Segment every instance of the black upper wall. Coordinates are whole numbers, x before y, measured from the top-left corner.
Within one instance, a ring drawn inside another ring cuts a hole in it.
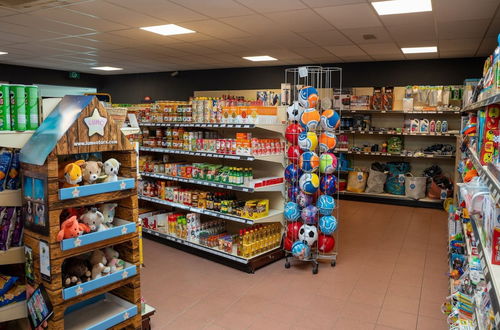
[[[25,84],[43,84],[67,86],[86,87],[94,87],[99,90],[102,86],[104,76],[92,74],[81,73],[81,78],[76,80],[72,79],[69,79],[68,71],[64,71],[29,67],[4,64],[0,64],[0,81],[6,81],[10,83]]]
[[[100,92],[110,92],[115,103],[140,103],[146,95],[154,99],[186,100],[197,90],[229,90],[252,89],[271,89],[280,88],[280,84],[284,81],[284,66],[182,71],[175,77],[171,77],[170,72],[116,75],[101,75],[81,73],[81,78],[76,80],[68,79],[68,72],[55,70],[0,64],[0,81],[7,81],[12,83],[29,84],[34,83],[86,87],[95,87]],[[414,84],[434,85],[457,84],[462,84],[464,79],[481,77],[484,58],[462,58],[460,59],[449,59],[348,63],[335,64],[330,66],[340,66],[343,70],[343,86],[350,87],[375,86],[402,86]]]
[[[170,72],[119,75],[105,76],[101,91],[111,93],[114,103],[134,103],[141,102],[145,96],[149,96],[154,100],[160,99],[179,100],[186,100],[197,90],[227,90],[254,89],[269,89],[280,88],[280,84],[284,81],[284,66],[275,67],[261,67],[203,70],[182,71],[175,77],[171,77]],[[327,66],[337,66],[343,68],[343,86],[350,87],[375,86],[402,86],[415,84],[428,85],[462,84],[465,78],[478,78],[482,76],[484,58],[462,58],[458,59],[448,59],[347,63],[332,64]]]

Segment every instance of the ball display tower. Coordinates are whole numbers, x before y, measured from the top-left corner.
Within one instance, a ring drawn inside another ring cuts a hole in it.
[[[290,269],[292,260],[303,262],[312,262],[314,275],[318,273],[319,259],[329,259],[332,267],[336,265],[339,237],[338,230],[339,208],[337,202],[339,198],[338,181],[339,170],[334,152],[336,144],[335,130],[340,124],[341,103],[340,96],[342,85],[342,69],[334,67],[306,66],[285,69],[285,83],[290,89],[291,103],[287,110],[288,126],[286,130],[287,146],[285,160],[286,197],[284,213],[287,224],[284,237],[285,267]]]

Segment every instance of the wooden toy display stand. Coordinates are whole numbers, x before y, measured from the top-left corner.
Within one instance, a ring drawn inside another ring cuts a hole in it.
[[[139,248],[139,240],[136,225],[138,217],[138,208],[136,176],[136,152],[95,96],[65,96],[56,108],[42,124],[21,152],[24,203],[23,214],[25,225],[24,244],[32,250],[34,269],[34,288],[41,284],[46,288],[55,312],[49,320],[48,329],[90,328],[96,326],[100,328],[140,328],[141,322]],[[115,157],[121,164],[117,182],[106,182],[72,188],[72,194],[69,198],[63,189],[59,189],[58,173],[61,156],[82,154],[83,153],[101,153],[103,160]],[[115,273],[68,288],[63,288],[61,267],[67,258],[76,256],[112,245],[128,266],[115,277]],[[56,238],[60,230],[61,212],[66,208],[89,206],[112,201],[118,204],[114,214],[124,225],[58,242]],[[32,220],[28,218],[27,201],[31,197],[33,201],[33,208],[45,207],[45,227],[40,219]],[[41,265],[41,246],[45,241],[51,263],[42,276]],[[43,196],[35,192],[36,188],[29,189],[30,180],[41,182],[45,186]]]

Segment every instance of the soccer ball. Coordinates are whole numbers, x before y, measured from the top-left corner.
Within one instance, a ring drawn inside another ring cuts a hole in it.
[[[307,108],[301,113],[299,121],[300,125],[306,129],[312,131],[316,130],[320,120],[320,115],[318,111],[316,109],[312,108]]]
[[[326,131],[332,131],[338,128],[340,124],[340,117],[337,112],[331,109],[328,109],[323,111],[320,120],[320,124],[322,128]]]
[[[313,198],[313,196],[306,194],[305,193],[301,191],[297,196],[297,204],[301,207],[305,207],[312,204]]]
[[[299,92],[298,98],[299,104],[306,108],[315,108],[318,102],[318,92],[314,87],[310,86],[306,86],[302,88],[301,88]]]
[[[317,223],[318,215],[318,210],[314,205],[310,205],[302,209],[301,213],[301,217],[304,222],[304,223],[308,224],[313,225]]]
[[[285,131],[285,137],[287,141],[294,145],[298,144],[297,143],[299,134],[305,130],[299,124],[293,123],[292,124],[288,125]]]
[[[299,177],[302,175],[302,171],[297,165],[293,164],[289,164],[286,168],[285,171],[284,176],[287,181],[291,183],[298,181]]]
[[[288,189],[287,193],[288,195],[288,199],[293,202],[296,202],[298,193],[300,192],[300,190],[298,186],[290,186]]]
[[[335,245],[335,241],[334,237],[321,234],[320,233],[318,240],[318,250],[323,253],[328,253],[333,250]]]
[[[320,173],[330,174],[334,172],[337,166],[337,157],[332,153],[322,153],[319,159],[319,169]]]
[[[294,241],[298,239],[298,235],[300,228],[302,225],[302,223],[297,221],[293,222],[289,222],[287,226],[287,235],[286,235],[290,240]]]
[[[318,138],[315,132],[301,132],[298,138],[298,144],[300,148],[304,151],[311,151],[315,150],[318,144]]]
[[[294,101],[292,105],[290,105],[287,109],[287,117],[288,121],[298,121],[300,117],[301,112],[303,111],[303,107],[301,107],[297,101]]]
[[[322,233],[326,235],[330,235],[335,232],[335,231],[337,227],[337,221],[335,217],[330,215],[328,215],[320,218],[319,223],[319,228]]]
[[[318,208],[320,213],[323,215],[330,215],[335,208],[335,201],[333,197],[328,195],[321,195],[318,199],[316,204]]]
[[[322,152],[326,152],[331,149],[334,149],[336,145],[337,141],[335,134],[332,132],[328,132],[328,131],[322,133],[319,138],[319,144],[321,153]]]
[[[299,147],[298,145],[290,145],[287,151],[287,155],[290,161],[295,162],[297,162],[299,158],[302,153],[302,151]]]
[[[284,215],[287,220],[290,221],[296,221],[301,215],[300,209],[296,202],[288,202],[285,207],[284,211]]]
[[[286,251],[290,251],[292,250],[292,246],[293,242],[292,241],[289,237],[285,237],[284,240],[284,248]]]
[[[328,174],[326,175],[321,177],[320,187],[321,191],[325,194],[330,195],[334,194],[337,190],[336,183],[337,185],[337,177],[332,174]]]
[[[293,243],[291,251],[294,257],[298,258],[300,260],[306,260],[310,258],[311,249],[310,248],[307,244],[302,241],[297,241]]]
[[[304,242],[310,247],[312,247],[317,240],[318,238],[318,233],[317,228],[313,225],[309,225],[305,224],[303,225],[302,225],[299,231],[299,240]]]
[[[319,177],[314,173],[305,173],[300,177],[299,182],[299,184],[300,190],[306,194],[312,195],[316,192],[319,186]]]
[[[303,172],[314,172],[318,169],[319,165],[319,158],[315,152],[311,151],[308,151],[299,156],[299,166]]]

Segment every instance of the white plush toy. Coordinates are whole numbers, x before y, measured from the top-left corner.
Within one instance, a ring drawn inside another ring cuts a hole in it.
[[[90,209],[80,216],[80,221],[87,225],[89,227],[92,232],[102,231],[107,229],[107,227],[103,224],[104,220],[104,218],[103,214],[94,207],[90,208]]]
[[[110,272],[110,267],[106,266],[107,262],[107,260],[102,250],[96,250],[94,251],[93,251],[90,258],[90,262],[92,266],[91,275],[93,280],[94,279],[99,278],[103,276],[108,275]]]
[[[115,213],[115,208],[119,205],[116,203],[106,203],[99,206],[99,211],[103,214],[104,218],[103,225],[107,227],[107,228],[111,228],[114,226],[113,224]]]
[[[114,158],[110,158],[104,162],[104,170],[107,177],[104,182],[114,182],[118,181],[118,175],[119,169],[121,164],[115,159]]]

